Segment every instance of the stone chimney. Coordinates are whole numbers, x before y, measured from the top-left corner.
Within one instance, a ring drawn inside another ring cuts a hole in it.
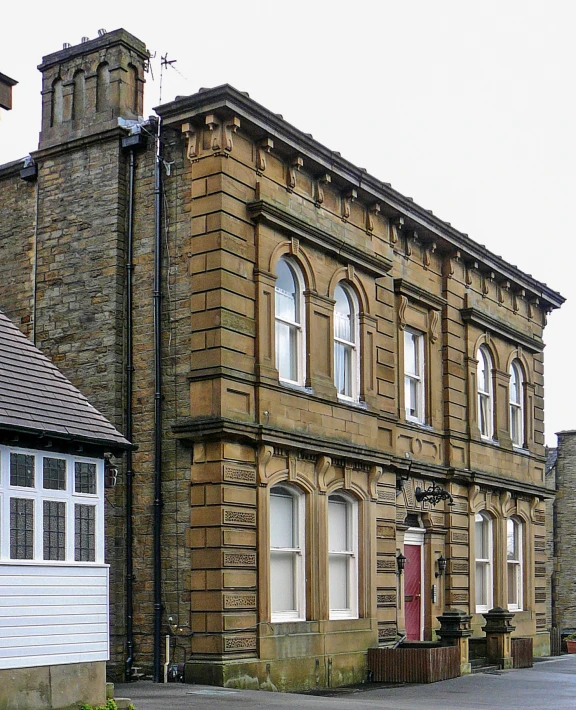
[[[42,72],[42,128],[39,140],[39,149],[45,148],[82,138],[114,128],[118,125],[118,118],[129,119],[139,119],[143,112],[143,96],[144,70],[148,57],[145,44],[123,29],[118,29],[92,40],[83,39],[82,43],[45,56],[38,69]]]

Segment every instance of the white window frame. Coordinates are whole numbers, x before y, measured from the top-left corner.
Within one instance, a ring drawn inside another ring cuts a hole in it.
[[[328,544],[328,581],[329,619],[351,619],[358,618],[358,502],[341,491],[331,493],[328,499],[328,532],[327,536]],[[330,561],[346,559],[346,576],[348,605],[344,608],[332,608],[332,583],[330,573]],[[346,549],[342,550],[330,549],[330,505],[345,505],[346,527]]]
[[[506,538],[507,544],[506,548],[507,574],[508,598],[508,609],[511,611],[521,611],[523,608],[523,565],[524,543],[524,527],[521,520],[515,517],[507,518],[507,534]],[[512,524],[514,533],[516,537],[517,558],[508,558],[508,537],[510,533],[509,528]],[[513,568],[513,572],[515,591],[515,602],[510,602],[510,579]]]
[[[102,459],[69,455],[57,452],[4,446],[0,446],[0,563],[8,563],[12,565],[33,564],[71,566],[102,565],[104,561],[104,463]],[[28,499],[34,501],[33,559],[10,558],[10,502],[11,498]],[[66,508],[65,560],[45,560],[43,556],[43,501],[65,502]],[[95,560],[87,562],[75,561],[75,504],[88,505],[95,507]],[[10,453],[34,456],[35,478],[33,487],[10,485]],[[43,461],[46,457],[66,460],[66,490],[43,489]],[[96,468],[96,494],[75,493],[75,462],[95,464]]]
[[[297,545],[289,548],[281,547],[274,547],[270,543],[270,606],[272,622],[283,622],[302,621],[306,619],[305,568],[305,498],[303,493],[296,488],[286,483],[282,483],[270,488],[270,499],[275,495],[291,496],[292,502],[292,517],[293,533],[296,538]],[[272,581],[274,564],[273,560],[275,552],[291,556],[293,564],[293,596],[296,609],[275,611],[273,607],[272,588]],[[270,526],[273,525],[272,505],[270,500]]]
[[[347,340],[337,335],[337,312],[335,303],[334,310],[334,383],[337,389],[338,399],[350,402],[358,402],[360,390],[360,338],[359,315],[359,301],[354,291],[345,282],[338,282],[335,291],[335,298],[337,289],[341,288],[348,300],[350,311],[350,330],[353,340]],[[345,359],[342,364],[343,370],[340,374],[337,370],[336,357],[337,344],[350,353],[350,364],[347,372]],[[344,394],[338,391],[338,380],[346,380],[346,374],[350,383],[350,395]]]
[[[475,541],[475,587],[474,591],[475,599],[475,607],[476,613],[483,613],[489,611],[493,605],[493,574],[494,560],[493,537],[493,519],[487,513],[481,512],[475,515],[474,523]],[[483,523],[482,532],[484,538],[482,542],[488,553],[488,557],[477,557],[477,548],[478,544],[477,535],[477,523],[481,519]],[[478,574],[482,574],[484,579],[484,587],[486,594],[485,599],[479,601],[477,595],[477,578]]]
[[[292,321],[279,315],[276,300],[275,304],[275,342],[276,364],[279,374],[279,381],[295,385],[304,386],[305,382],[305,311],[304,282],[301,270],[293,260],[282,256],[277,263],[283,262],[288,268],[294,280],[296,295],[296,314],[299,320]],[[290,353],[290,360],[296,359],[295,367],[296,375],[296,380],[281,376],[279,364],[279,346],[278,327],[279,323],[286,326],[296,335],[296,344],[294,351]],[[275,286],[275,296],[282,290]]]
[[[515,359],[511,364],[510,371],[509,402],[510,435],[513,445],[517,447],[522,448],[524,444],[524,383],[523,370]],[[516,379],[518,399],[513,399],[513,390],[512,383],[514,375]]]
[[[493,364],[491,355],[485,346],[480,346],[477,353],[478,366],[483,361],[485,371],[487,374],[488,389],[482,389],[479,374],[479,367],[477,370],[477,421],[482,439],[492,439],[494,431],[494,417],[493,413],[494,409],[493,388],[492,378]],[[485,430],[483,430],[483,419],[485,423]],[[484,417],[481,415],[484,411]]]
[[[407,327],[404,331],[404,400],[406,420],[417,423],[424,424],[426,420],[425,405],[426,405],[425,388],[426,384],[425,373],[425,348],[424,350],[425,337],[423,333]],[[408,337],[412,337],[414,340],[416,356],[416,372],[409,372],[409,366],[406,355],[407,351],[406,344]],[[406,396],[411,390],[411,384],[414,384],[416,391],[416,415],[410,413],[410,398]]]

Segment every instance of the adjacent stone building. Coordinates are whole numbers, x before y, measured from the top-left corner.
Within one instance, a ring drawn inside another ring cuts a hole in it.
[[[116,474],[109,457],[130,448],[129,443],[0,311],[0,707],[12,710],[24,707],[37,710],[77,706],[80,702],[100,705],[106,698],[106,662],[109,657],[108,618],[108,568],[104,559],[104,486]]]
[[[0,305],[138,447],[108,497],[107,558],[111,565],[112,673],[132,675],[136,666],[160,676],[165,633],[171,637],[171,660],[184,663],[187,680],[275,689],[340,685],[365,678],[367,648],[399,639],[433,639],[439,614],[448,606],[471,614],[474,634],[482,636],[483,613],[496,605],[515,611],[516,634],[533,637],[535,654],[547,653],[549,639],[546,612],[546,497],[543,425],[543,333],[547,312],[563,304],[561,296],[230,86],[207,89],[156,108],[158,118],[142,121],[142,90],[148,57],[144,45],[122,29],[43,59],[43,124],[32,170],[16,162],[0,168]]]

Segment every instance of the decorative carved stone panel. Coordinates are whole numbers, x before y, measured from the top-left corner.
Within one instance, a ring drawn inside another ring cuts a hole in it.
[[[397,632],[397,628],[395,624],[385,623],[378,623],[378,640],[386,640],[395,639]]]
[[[229,509],[224,508],[222,512],[223,518],[223,524],[255,526],[256,524],[256,511]]]
[[[256,594],[223,594],[223,609],[252,609],[256,607],[257,600],[256,599]]]
[[[456,560],[454,559],[450,561],[450,574],[468,574],[469,570],[469,565],[467,560]]]
[[[390,525],[386,525],[378,524],[377,527],[377,534],[376,532],[378,538],[390,539],[394,539],[396,531],[394,526]]]
[[[256,553],[223,552],[223,565],[226,567],[256,567]]]
[[[396,490],[392,488],[386,488],[378,487],[378,501],[382,503],[386,503],[395,504],[396,502]]]
[[[452,529],[450,533],[450,542],[454,544],[462,544],[467,545],[469,541],[468,531],[462,530],[456,530]]]
[[[468,604],[468,592],[463,590],[462,591],[458,590],[452,590],[449,594],[449,599],[451,604]]]
[[[378,558],[376,564],[377,572],[395,572],[397,569],[397,564],[395,558]]]
[[[239,651],[256,650],[256,635],[235,635],[233,636],[224,636],[224,652]]]
[[[535,590],[535,603],[545,603],[547,595],[546,594],[546,589],[542,587],[537,587]]]
[[[248,468],[225,464],[223,468],[223,477],[224,481],[237,483],[256,484],[256,470]]]
[[[395,591],[386,590],[388,591],[379,591],[377,594],[377,607],[396,607],[397,603],[397,596]]]

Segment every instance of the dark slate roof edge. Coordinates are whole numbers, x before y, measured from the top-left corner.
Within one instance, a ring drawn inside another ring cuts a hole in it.
[[[8,366],[11,370],[15,358],[21,357],[26,364],[26,369],[34,374],[34,388],[22,392],[22,380],[14,380],[11,393],[9,378],[0,392],[0,430],[19,432],[37,436],[49,436],[76,442],[87,442],[106,449],[123,450],[135,448],[97,409],[92,406],[84,395],[70,383],[52,362],[0,311],[0,341],[10,342],[11,349]],[[49,400],[55,408],[43,416],[41,411]],[[0,370],[4,365],[5,354],[0,350]],[[26,400],[22,399],[21,394],[27,395]]]

